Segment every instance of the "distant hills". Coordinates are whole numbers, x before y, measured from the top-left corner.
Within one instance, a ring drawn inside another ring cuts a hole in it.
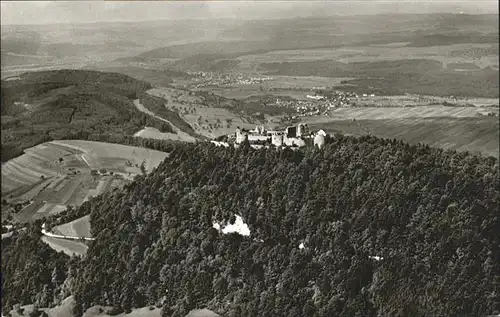
[[[73,70],[60,70],[29,73],[6,80],[2,80],[1,92],[2,148],[2,162],[21,154],[24,149],[52,139],[66,138],[76,134],[95,133],[131,135],[146,126],[153,126],[164,132],[173,132],[172,128],[167,124],[142,113],[134,107],[133,101],[138,95],[151,88],[150,84],[121,74],[91,71]]]

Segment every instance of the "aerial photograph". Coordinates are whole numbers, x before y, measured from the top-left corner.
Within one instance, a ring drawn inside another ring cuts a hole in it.
[[[1,317],[500,317],[499,12],[497,1],[407,0],[255,1],[94,1],[1,1]]]

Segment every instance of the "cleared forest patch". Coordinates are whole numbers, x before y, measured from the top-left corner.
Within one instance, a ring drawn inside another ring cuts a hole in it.
[[[88,215],[83,217],[67,223],[56,227],[53,230],[54,232],[63,235],[71,236],[86,237],[91,237],[90,230],[90,226],[89,217]]]
[[[45,236],[44,235],[41,239],[57,252],[62,251],[68,255],[85,255],[88,249],[88,246],[81,242],[63,239],[56,238]]]

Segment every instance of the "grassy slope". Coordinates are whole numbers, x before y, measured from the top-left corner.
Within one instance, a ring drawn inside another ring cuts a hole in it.
[[[264,108],[259,104],[257,107],[249,102],[242,103],[204,92],[199,92],[193,93],[188,91],[170,88],[156,88],[148,91],[149,107],[157,114],[169,115],[175,113],[192,128],[194,132],[209,138],[213,138],[225,134],[233,133],[238,125],[242,128],[253,128],[258,124],[262,124],[263,120],[255,116],[258,112],[265,113],[268,109]],[[277,111],[281,113],[282,109]]]
[[[52,230],[58,234],[70,236],[91,237],[90,230],[89,216],[85,216],[60,226],[56,227]]]
[[[165,101],[161,98],[145,93],[140,96],[140,101],[143,106],[148,110],[152,112],[156,115],[167,120],[182,131],[197,139],[204,139],[205,137],[197,133],[190,124],[183,120],[180,116],[178,112],[166,107],[165,105]]]
[[[77,241],[62,239],[45,236],[41,238],[43,242],[47,243],[51,248],[58,252],[61,251],[70,256],[74,254],[79,255],[83,255],[87,253],[88,247],[84,243]]]

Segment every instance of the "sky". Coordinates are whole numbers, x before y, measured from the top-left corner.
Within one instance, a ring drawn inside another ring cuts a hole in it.
[[[250,1],[104,1],[100,0],[92,1],[5,1],[1,0],[1,25],[21,24],[80,23],[106,21],[128,21],[167,20],[207,18],[266,19],[278,19],[304,16],[356,15],[390,13],[428,13],[439,12],[476,14],[485,13],[498,13],[498,5],[496,1],[469,0],[465,1],[447,0],[395,0],[391,1],[371,0],[354,1],[350,0],[312,1],[268,1],[264,0]]]

